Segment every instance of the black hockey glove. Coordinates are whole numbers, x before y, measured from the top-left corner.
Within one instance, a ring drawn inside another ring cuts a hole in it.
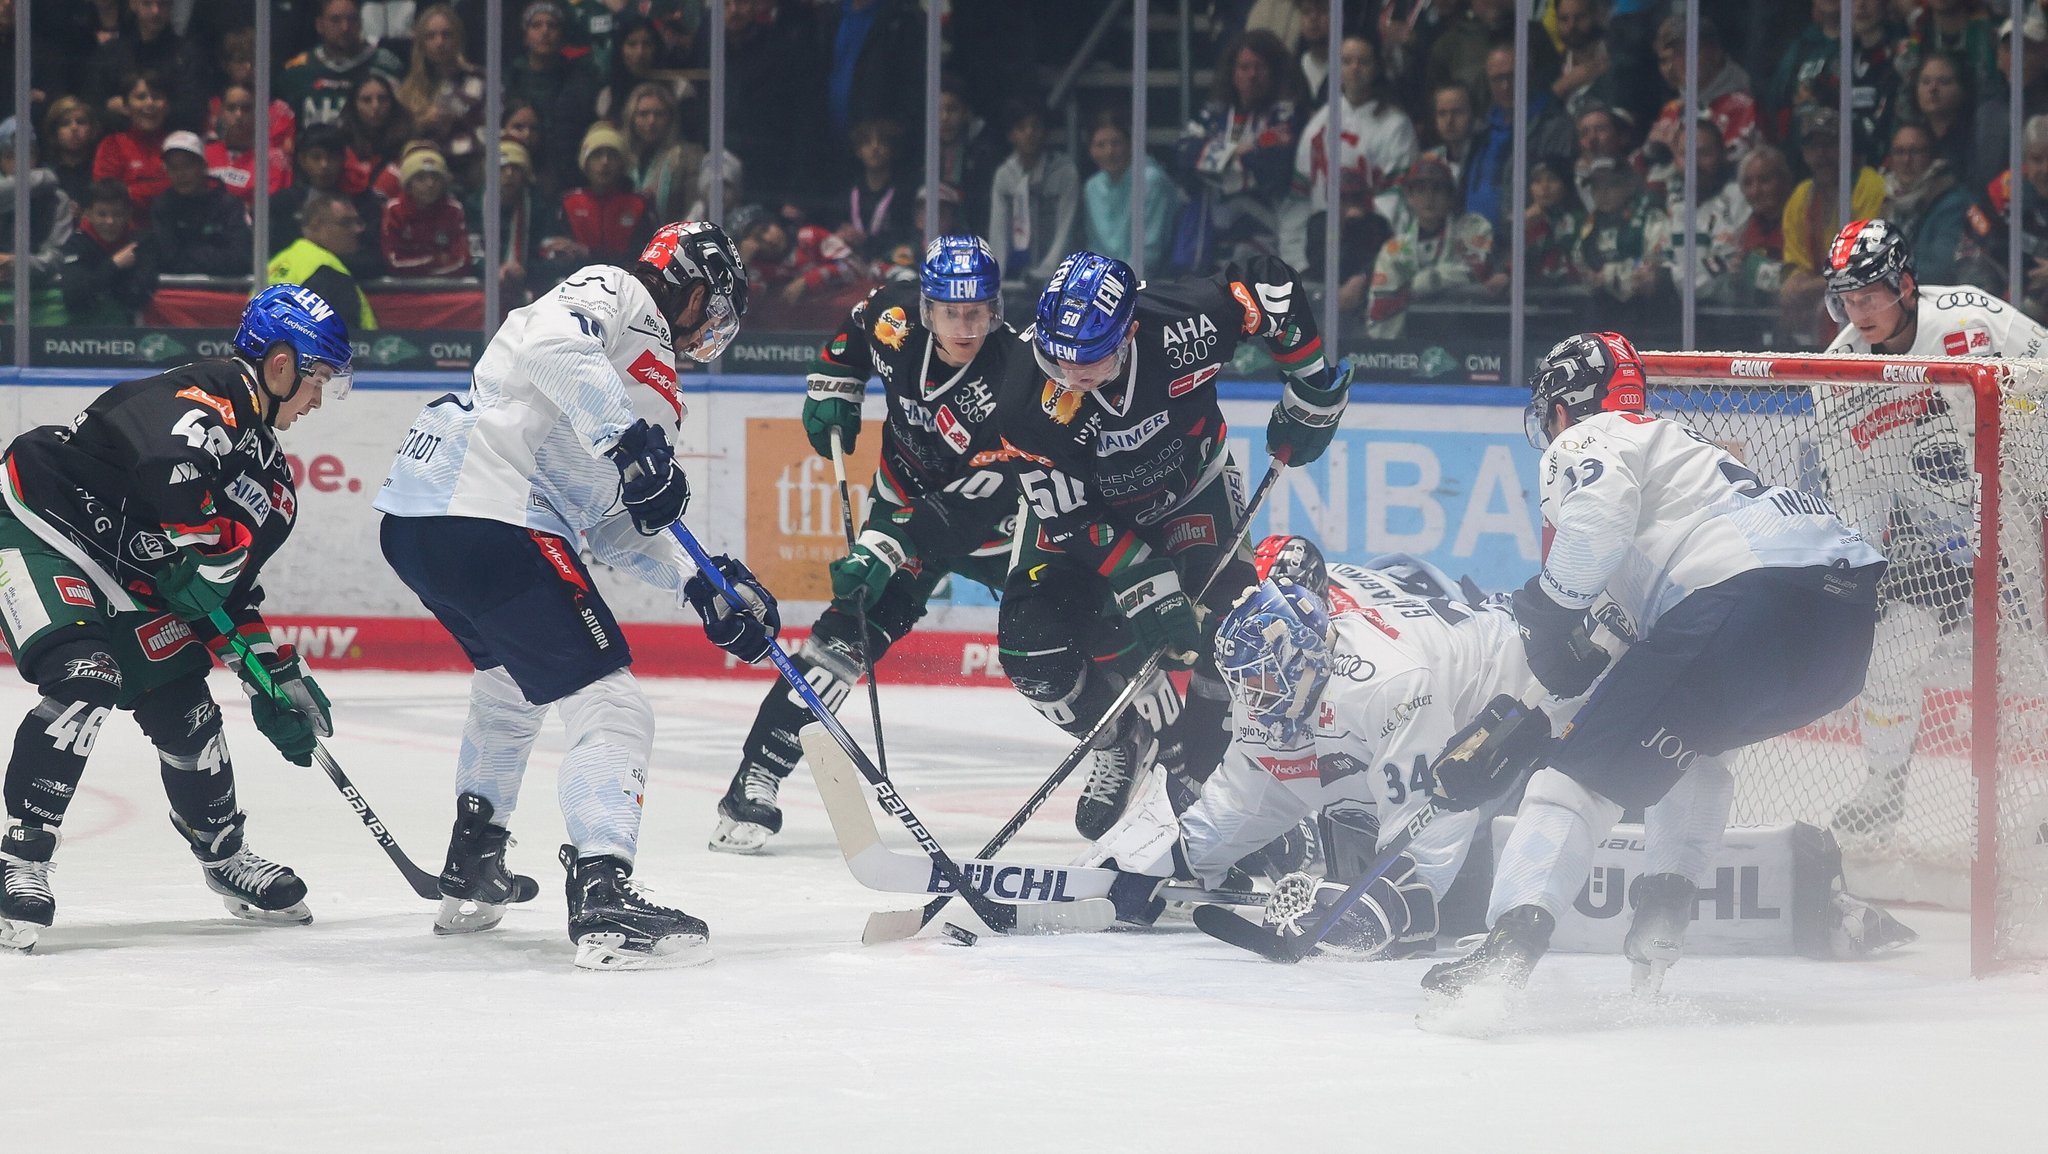
[[[1133,565],[1113,580],[1113,599],[1118,609],[1126,619],[1144,651],[1164,649],[1171,658],[1185,659],[1182,655],[1196,652],[1200,645],[1200,625],[1192,603],[1182,588],[1178,575],[1170,561],[1164,558],[1151,558]]]
[[[1269,455],[1283,465],[1300,466],[1313,462],[1323,454],[1332,440],[1347,403],[1354,365],[1348,356],[1341,362],[1324,387],[1318,388],[1290,377],[1269,421],[1266,447]]]
[[[1451,739],[1432,767],[1435,801],[1442,810],[1464,812],[1499,797],[1510,789],[1517,778],[1544,756],[1551,742],[1551,724],[1546,714],[1505,694],[1495,697],[1473,721]]]
[[[1529,667],[1548,692],[1562,699],[1575,698],[1586,692],[1611,661],[1611,655],[1592,640],[1586,626],[1586,611],[1559,606],[1542,588],[1540,573],[1512,595],[1512,604]]]
[[[687,480],[662,429],[640,419],[624,431],[606,454],[620,470],[622,500],[639,533],[653,537],[666,531],[685,511],[690,496]]]
[[[685,597],[703,620],[707,638],[733,656],[751,665],[764,658],[779,631],[779,611],[775,599],[742,562],[725,555],[713,555],[712,560],[744,604],[736,610],[701,572],[693,575],[684,586]]]
[[[273,656],[256,655],[270,678],[276,694],[263,692],[248,669],[238,668],[256,727],[288,761],[301,766],[311,766],[317,738],[333,735],[329,699],[307,672],[292,646],[279,646]]]

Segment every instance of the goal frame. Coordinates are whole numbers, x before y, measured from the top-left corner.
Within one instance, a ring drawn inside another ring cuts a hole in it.
[[[1974,836],[1969,874],[1971,970],[1983,977],[2010,963],[1996,957],[1998,859],[1999,683],[1998,573],[2001,485],[1984,479],[2001,477],[2003,386],[2011,375],[2004,362],[1991,358],[1918,358],[1858,355],[1701,352],[1643,352],[1648,390],[1664,385],[1701,385],[1734,390],[1747,385],[1783,389],[1789,386],[1825,384],[1965,387],[1972,395],[1979,543],[1972,565],[1971,749],[1969,760],[1975,786]]]

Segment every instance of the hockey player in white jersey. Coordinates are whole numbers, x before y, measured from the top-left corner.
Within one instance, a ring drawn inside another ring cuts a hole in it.
[[[1844,837],[1881,836],[1901,817],[1910,762],[1920,732],[1925,687],[1967,674],[1975,511],[1974,430],[1968,414],[1953,411],[1943,390],[1832,389],[1824,385],[1813,390],[1831,494],[1846,518],[1882,543],[1891,564],[1880,590],[1879,651],[1903,658],[1874,666],[1858,710],[1861,745],[1870,774],[1859,791],[1837,810],[1832,823]],[[2048,332],[2018,310],[1972,287],[1917,284],[1909,248],[1899,228],[1884,219],[1846,224],[1830,248],[1825,274],[1829,311],[1845,325],[1827,352],[1928,357],[2039,358],[2048,348]]]
[[[509,872],[504,855],[526,763],[550,705],[558,705],[570,743],[559,773],[560,804],[572,844],[561,847],[576,965],[602,969],[709,961],[708,930],[700,919],[650,901],[631,879],[655,719],[631,672],[628,643],[580,557],[581,550],[687,602],[703,617],[709,639],[746,662],[763,658],[779,625],[774,601],[739,561],[715,560],[747,604],[735,607],[719,597],[665,529],[685,511],[689,488],[672,448],[684,411],[677,385],[675,352],[709,362],[729,344],[746,309],[747,274],[728,237],[712,223],[686,222],[662,227],[631,269],[588,265],[534,303],[511,312],[476,366],[471,389],[429,402],[410,429],[374,506],[384,513],[380,539],[386,560],[460,644],[476,669],[456,772],[457,814],[441,885],[437,933],[471,932],[496,926],[507,902],[533,898],[534,883]]]
[[[1512,835],[1497,859],[1484,942],[1464,958],[1432,967],[1422,984],[1445,1001],[1480,985],[1494,990],[1520,987],[1547,946],[1555,922],[1588,877],[1594,847],[1628,808],[1645,808],[1646,871],[1631,893],[1637,913],[1623,948],[1644,975],[1677,959],[1697,885],[1708,878],[1734,792],[1721,755],[1809,723],[1852,700],[1861,689],[1871,650],[1883,557],[1818,496],[1765,483],[1730,454],[1679,422],[1646,414],[1644,365],[1626,338],[1610,332],[1568,337],[1537,364],[1528,417],[1532,443],[1546,448],[1539,469],[1541,511],[1554,533],[1541,573],[1514,595],[1514,609],[1529,667],[1546,691],[1562,700],[1593,692],[1529,780]],[[1444,807],[1463,810],[1499,795],[1523,769],[1507,760],[1454,766],[1448,759],[1437,767],[1435,790]],[[1588,610],[1603,595],[1612,602],[1600,619],[1630,644],[1617,661],[1591,640]]]
[[[1113,896],[1125,921],[1149,922],[1163,904],[1154,896],[1169,875],[1195,879],[1215,888],[1235,865],[1309,817],[1319,819],[1328,871],[1322,879],[1301,871],[1279,878],[1265,920],[1283,934],[1303,933],[1319,921],[1319,910],[1367,871],[1385,834],[1396,832],[1432,798],[1431,766],[1450,738],[1498,697],[1519,699],[1534,687],[1511,615],[1502,607],[1472,607],[1454,599],[1456,586],[1411,558],[1386,559],[1386,570],[1334,564],[1325,574],[1312,545],[1300,538],[1269,538],[1258,551],[1267,578],[1247,592],[1217,628],[1217,662],[1232,696],[1234,737],[1220,766],[1177,820],[1167,800],[1164,774],[1155,770],[1141,803],[1096,845],[1093,861],[1113,860],[1126,874]],[[1457,876],[1481,814],[1475,809],[1433,822],[1323,942],[1326,947],[1354,957],[1375,957],[1434,945],[1437,901]]]

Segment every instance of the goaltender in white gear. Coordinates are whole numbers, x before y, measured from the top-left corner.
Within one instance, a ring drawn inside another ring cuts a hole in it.
[[[1830,492],[1845,517],[1883,545],[1891,563],[1884,586],[1877,650],[1903,658],[1874,665],[1858,710],[1861,745],[1870,774],[1860,791],[1834,813],[1833,826],[1847,839],[1884,836],[1902,815],[1910,761],[1920,732],[1925,688],[1965,676],[1970,648],[1970,611],[1976,536],[1975,428],[1968,412],[1953,408],[1955,390],[1837,389],[1822,385],[1812,390]],[[1909,247],[1898,228],[1882,218],[1846,224],[1830,249],[1827,275],[1829,311],[1845,324],[1827,352],[1922,357],[2038,358],[2048,351],[2048,332],[2017,309],[1971,286],[1920,285],[1914,278]]]

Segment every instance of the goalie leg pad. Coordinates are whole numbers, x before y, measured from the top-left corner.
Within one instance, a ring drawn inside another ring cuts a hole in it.
[[[566,828],[578,858],[615,857],[630,865],[634,857],[654,731],[654,711],[630,671],[618,670],[559,700],[571,747],[562,764],[559,777],[559,796]]]

